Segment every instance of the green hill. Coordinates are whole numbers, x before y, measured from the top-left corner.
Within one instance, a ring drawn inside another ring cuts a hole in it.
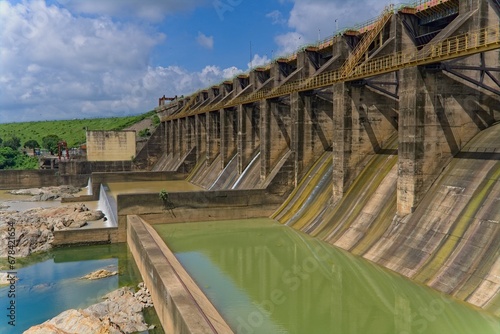
[[[50,121],[10,123],[0,124],[0,138],[5,141],[16,135],[21,141],[22,147],[27,140],[36,140],[40,145],[42,142],[42,138],[49,135],[56,135],[66,141],[69,147],[76,147],[85,142],[85,129],[92,130],[122,130],[142,120],[155,115],[154,110],[141,115],[125,117],[119,117],[95,119],[81,119],[58,121]]]

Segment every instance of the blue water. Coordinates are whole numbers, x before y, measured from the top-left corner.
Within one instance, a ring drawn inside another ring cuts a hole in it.
[[[66,310],[84,308],[101,301],[104,295],[124,285],[132,285],[138,283],[134,270],[129,267],[133,264],[127,258],[123,258],[123,252],[127,252],[126,246],[119,247],[108,245],[110,246],[89,246],[55,251],[46,259],[41,262],[30,265],[17,270],[18,280],[15,285],[15,298],[9,298],[9,286],[0,287],[0,308],[2,312],[0,326],[0,333],[21,333],[32,326],[43,322]],[[80,277],[99,269],[105,269],[116,272],[119,268],[121,274],[99,280],[84,280]],[[16,310],[15,326],[8,325],[7,308],[11,300],[15,300]],[[104,255],[109,258],[97,259]],[[86,259],[78,260],[78,256]]]

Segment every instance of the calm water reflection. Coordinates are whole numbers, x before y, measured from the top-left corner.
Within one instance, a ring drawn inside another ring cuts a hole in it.
[[[102,296],[122,286],[134,286],[141,280],[132,257],[125,244],[110,245],[92,246],[57,249],[50,252],[35,255],[25,259],[18,259],[17,267],[24,263],[24,267],[16,270],[19,278],[15,286],[15,298],[8,298],[9,286],[0,286],[0,308],[5,311],[8,301],[15,300],[16,310],[16,327],[8,325],[4,311],[0,323],[0,333],[20,333],[32,326],[43,322],[68,309],[75,308],[85,308],[95,303],[102,301]],[[81,277],[93,271],[104,268],[110,270],[119,270],[119,275],[100,280],[82,280]],[[1,268],[6,268],[6,261],[0,260]]]
[[[257,220],[161,225],[155,227],[182,263],[219,310],[233,329],[239,333],[450,333],[500,333],[500,320],[487,313],[451,299],[426,287],[417,285],[404,278],[361,259],[268,219]]]

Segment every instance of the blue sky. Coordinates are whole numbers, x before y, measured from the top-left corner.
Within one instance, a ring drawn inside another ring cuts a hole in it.
[[[263,64],[280,55],[292,52],[300,46],[331,36],[336,29],[350,26],[378,16],[388,2],[379,0],[178,0],[0,0],[0,123],[46,120],[122,116],[142,113],[155,108],[159,96],[187,95],[201,88],[216,84],[254,66]]]

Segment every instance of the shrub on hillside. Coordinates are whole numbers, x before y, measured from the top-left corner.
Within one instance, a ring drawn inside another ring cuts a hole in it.
[[[56,154],[54,153],[58,151],[58,143],[62,140],[56,135],[52,134],[42,138],[42,147],[45,148],[50,151],[51,154]]]
[[[6,140],[3,144],[4,147],[9,147],[13,149],[14,150],[18,150],[21,146],[21,139],[16,136],[14,136],[10,139]]]
[[[145,129],[139,131],[138,136],[139,134],[139,137],[143,138],[151,136],[151,134],[149,128],[145,128]]]
[[[0,169],[4,169],[15,166],[16,162],[16,157],[20,153],[10,147],[1,147],[0,150]]]

